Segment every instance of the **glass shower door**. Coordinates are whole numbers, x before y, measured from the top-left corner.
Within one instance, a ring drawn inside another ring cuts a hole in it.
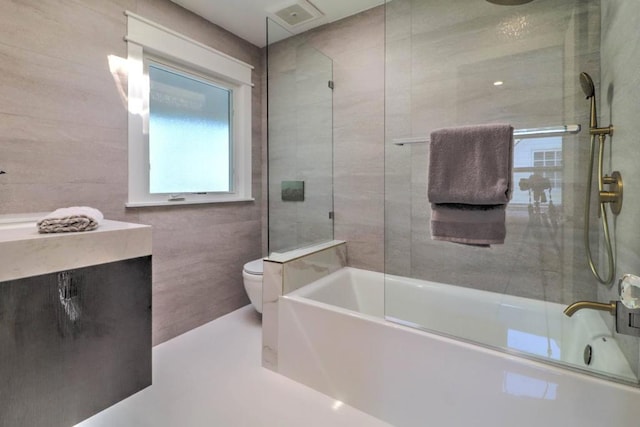
[[[580,300],[609,302],[610,294],[592,278],[586,260],[583,239],[585,196],[589,157],[589,106],[579,85],[579,73],[586,70],[600,80],[600,47],[601,1],[557,0],[551,9],[547,2],[533,2],[513,8],[473,0],[446,3],[421,0],[394,0],[386,3],[385,133],[385,316],[389,320],[519,355],[632,383],[638,384],[638,338],[614,334],[613,316],[586,309],[569,318],[562,311],[567,305]],[[503,245],[481,248],[430,239],[431,207],[427,197],[429,148],[428,137],[435,129],[487,123],[508,123],[518,130],[582,124],[581,133],[514,140],[514,194],[506,210],[507,237]],[[594,212],[591,229],[594,251],[600,238]]]
[[[333,96],[332,91],[333,65],[332,60],[308,44],[304,35],[292,35],[279,25],[268,18],[267,74],[268,106],[268,229],[269,253],[278,252],[299,248],[322,242],[333,240]]]

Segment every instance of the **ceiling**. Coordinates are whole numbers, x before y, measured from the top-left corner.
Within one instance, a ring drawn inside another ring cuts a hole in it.
[[[385,0],[244,0],[171,0],[175,3],[246,40],[259,47],[266,46],[266,17],[270,17],[281,24],[286,25],[273,13],[289,6],[300,4],[309,10],[318,9],[322,14],[317,18],[288,29],[289,33],[297,34],[327,23],[333,22],[379,5],[383,4]],[[286,30],[280,30],[277,39],[285,38]],[[274,41],[272,35],[270,25],[270,41]]]

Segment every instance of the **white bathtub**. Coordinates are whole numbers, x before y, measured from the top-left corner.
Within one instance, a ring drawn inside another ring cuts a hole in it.
[[[345,268],[281,298],[279,302],[278,371],[285,375],[397,426],[477,426],[602,425],[631,426],[640,425],[640,391],[636,388],[607,381],[534,360],[544,358],[558,365],[567,365],[599,374],[605,373],[621,381],[638,382],[599,313],[584,309],[570,318],[563,315],[561,305],[405,278],[387,276],[386,313],[407,324],[423,326],[466,341],[421,331],[384,320],[384,274],[349,268]],[[593,357],[589,367],[585,364],[583,354],[586,345],[591,345]],[[480,342],[490,347],[508,349],[502,352],[469,343]]]

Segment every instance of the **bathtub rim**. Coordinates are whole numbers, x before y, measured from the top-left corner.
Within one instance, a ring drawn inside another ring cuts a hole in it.
[[[518,363],[528,365],[536,369],[548,369],[552,374],[560,375],[571,373],[581,378],[595,379],[610,384],[615,384],[640,392],[640,377],[634,381],[628,378],[611,374],[606,374],[599,371],[586,369],[554,360],[536,356],[531,354],[512,349],[491,345],[439,331],[427,329],[423,327],[385,315],[382,318],[308,298],[305,294],[323,285],[327,280],[328,275],[290,293],[279,297],[294,302],[336,312],[344,316],[351,317],[406,331],[450,344],[456,345],[469,350],[477,351],[501,358],[505,358]],[[342,269],[370,271],[351,267],[344,267]],[[559,304],[548,301],[548,304]],[[337,274],[341,269],[331,274]],[[616,339],[611,334],[607,336]]]

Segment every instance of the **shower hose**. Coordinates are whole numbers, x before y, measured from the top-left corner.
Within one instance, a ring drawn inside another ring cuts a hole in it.
[[[614,275],[614,261],[607,213],[604,202],[599,202],[600,215],[603,229],[608,261],[608,275],[604,278],[600,275],[596,266],[593,260],[590,248],[589,229],[589,223],[592,185],[593,177],[593,168],[595,152],[595,139],[596,135],[591,135],[590,164],[586,194],[586,199],[584,221],[584,241],[587,258],[591,271],[596,279],[601,283],[606,285],[612,282]],[[603,191],[604,184],[603,181],[603,162],[605,135],[598,135],[599,144],[598,161],[598,194]]]

